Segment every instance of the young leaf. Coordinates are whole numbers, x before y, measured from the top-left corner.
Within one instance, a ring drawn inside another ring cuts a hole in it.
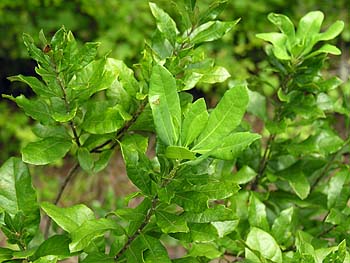
[[[151,106],[152,112],[157,133],[159,137],[167,146],[172,145],[176,145],[179,138],[181,126],[181,113],[180,102],[179,97],[177,91],[175,78],[172,75],[168,70],[160,65],[157,65],[153,67],[151,78],[150,80],[149,97],[149,102]]]
[[[344,169],[335,174],[329,181],[329,184],[327,194],[327,208],[331,208],[335,205],[337,200],[340,196],[344,184],[348,179],[349,175],[348,170]]]
[[[40,64],[45,68],[48,68],[50,65],[50,58],[46,55],[40,49],[35,46],[34,41],[31,36],[27,34],[23,34],[23,41],[27,49],[29,55]]]
[[[158,226],[161,228],[164,233],[170,233],[185,232],[189,232],[189,229],[186,222],[184,218],[174,214],[169,213],[165,211],[157,210],[156,213],[156,217]]]
[[[209,208],[204,211],[200,213],[190,212],[185,212],[184,211],[183,216],[187,222],[198,223],[208,223],[222,221],[231,221],[237,219],[232,210],[227,208],[222,205],[219,205],[212,208]]]
[[[18,97],[14,98],[11,96],[6,95],[2,97],[4,97],[13,100],[20,107],[24,110],[25,114],[34,119],[44,124],[54,123],[53,122],[53,120],[51,116],[51,112],[49,106],[43,100],[37,99],[27,99],[24,95],[16,96]]]
[[[248,97],[247,90],[245,86],[236,86],[225,93],[223,97],[219,103],[211,113],[209,117],[208,122],[202,133],[200,135],[195,145],[192,150],[202,154],[208,153],[212,150],[217,146],[221,144],[223,138],[233,131],[240,123],[248,103]]]
[[[199,24],[202,24],[207,22],[211,20],[215,20],[224,10],[227,4],[227,0],[220,0],[213,2],[206,11],[202,14],[200,14],[199,20]]]
[[[248,208],[249,215],[248,219],[251,227],[252,226],[257,227],[266,231],[269,231],[269,225],[267,219],[266,209],[265,204],[260,201],[256,195],[252,192],[250,196],[249,203],[249,210]]]
[[[43,165],[51,163],[59,159],[64,157],[70,149],[72,145],[72,141],[57,137],[47,137],[40,141],[30,143],[25,146],[22,150],[22,158],[24,162],[37,165]]]
[[[185,159],[189,160],[193,160],[196,158],[195,154],[185,147],[179,146],[168,146],[166,149],[165,154],[167,158],[172,159],[184,160]]]
[[[261,138],[262,137],[258,134],[251,133],[247,132],[238,132],[229,135],[226,137],[222,139],[222,144],[215,148],[214,150],[210,152],[210,156],[220,159],[227,160],[232,160],[236,158],[247,148],[255,141]]]
[[[194,257],[206,257],[210,259],[214,259],[219,257],[223,254],[222,253],[219,249],[218,245],[213,242],[208,242],[206,243],[193,243],[188,255]]]
[[[247,259],[253,262],[261,262],[257,257],[251,250],[252,249],[259,252],[262,257],[276,263],[282,263],[282,253],[278,245],[273,237],[268,233],[258,228],[253,227],[248,234],[246,242],[249,247],[245,249],[245,255]]]
[[[286,49],[287,38],[285,34],[279,33],[271,32],[273,33],[260,33],[255,36],[265,41],[272,43],[273,47],[273,52],[276,57],[277,58],[281,60],[289,60],[292,58],[291,57]]]
[[[163,33],[166,39],[170,42],[172,46],[175,46],[176,40],[176,38],[178,31],[176,27],[176,24],[171,17],[154,3],[150,2],[149,4],[151,11],[153,15],[156,19],[157,25],[157,27],[161,33]]]
[[[95,219],[93,211],[85,205],[81,204],[66,208],[61,208],[49,203],[45,202],[41,204],[41,207],[48,216],[54,221],[64,230],[70,233],[72,232],[85,222],[85,221]]]
[[[49,98],[55,96],[59,96],[55,92],[49,89],[46,85],[36,78],[34,77],[28,76],[24,76],[20,74],[20,75],[8,77],[8,80],[13,81],[19,81],[25,83],[30,86],[33,91],[39,96],[41,96]]]
[[[294,210],[293,206],[282,211],[279,215],[275,220],[272,226],[272,233],[274,237],[279,244],[283,244],[287,246],[290,245],[293,240],[293,233],[295,230],[295,223],[293,222]]]
[[[193,103],[185,114],[184,119],[182,124],[181,137],[181,142],[183,146],[189,146],[199,135],[202,131],[206,125],[208,120],[208,112],[207,112],[205,100],[202,98]]]
[[[82,250],[88,246],[93,240],[104,235],[107,231],[111,230],[114,234],[119,235],[123,235],[124,231],[122,227],[118,225],[116,221],[111,219],[102,218],[98,219],[95,219],[84,221],[80,226],[76,228],[70,233],[72,241],[69,245],[70,253],[76,252]]]
[[[145,154],[147,149],[148,141],[145,137],[138,135],[134,135],[129,137],[124,138],[120,145],[128,176],[131,181],[142,191],[146,194],[151,194],[151,179],[150,175],[154,173],[151,161],[149,160]]]
[[[291,51],[291,47],[294,45],[295,41],[295,29],[293,24],[291,21],[287,16],[279,14],[271,13],[268,15],[268,19],[279,28],[281,32],[287,36],[288,49]]]
[[[37,199],[35,190],[32,185],[31,177],[27,167],[20,159],[12,157],[3,164],[0,169],[0,209],[13,216],[17,214],[20,210],[24,216],[24,228],[33,236],[38,228],[39,226],[40,218],[39,207],[37,203]]]
[[[122,127],[125,121],[123,117],[124,112],[119,104],[112,106],[111,107],[107,101],[97,101],[99,102],[89,103],[83,124],[82,123],[82,128],[86,131],[93,134],[103,134],[108,133],[115,132]]]
[[[70,238],[68,236],[62,235],[54,235],[43,242],[37,249],[34,255],[34,259],[38,259],[38,258],[47,256],[52,255],[57,256],[61,259],[69,257],[71,255],[69,249]]]
[[[202,75],[202,76],[199,81],[199,82],[204,83],[208,83],[213,84],[223,82],[231,76],[229,72],[226,69],[226,68],[219,66],[215,66],[200,72]]]
[[[213,41],[219,39],[231,30],[232,30],[234,26],[238,23],[240,19],[236,19],[238,20],[228,22],[224,22],[220,21],[219,20],[206,22],[206,23],[201,25],[194,30],[189,37],[190,37],[190,42],[193,44],[200,44],[200,43]]]
[[[91,154],[88,149],[80,147],[77,152],[77,156],[78,158],[79,164],[81,167],[83,169],[88,172],[90,172],[94,166],[94,161]]]

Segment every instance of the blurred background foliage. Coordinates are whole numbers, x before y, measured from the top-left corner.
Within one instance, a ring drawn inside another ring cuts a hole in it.
[[[10,83],[6,78],[12,74],[35,75],[34,69],[35,65],[28,57],[22,38],[22,32],[30,34],[39,43],[38,34],[41,29],[48,35],[52,34],[63,25],[68,29],[72,31],[79,42],[96,41],[101,42],[99,53],[100,57],[106,55],[123,60],[130,67],[140,59],[145,41],[151,38],[155,27],[155,23],[146,0],[69,0],[0,0],[0,94],[11,94],[15,96],[23,93],[27,96],[31,95],[29,90],[18,82]],[[314,10],[321,10],[326,14],[325,23],[326,27],[337,20],[343,20],[345,24],[345,29],[335,44],[342,49],[342,56],[332,58],[329,62],[329,70],[343,79],[344,94],[350,97],[349,72],[349,60],[350,38],[349,13],[350,7],[349,0],[297,0],[293,1],[277,0],[228,0],[226,8],[220,16],[221,20],[231,20],[242,18],[237,27],[221,40],[205,45],[210,57],[215,57],[218,65],[226,67],[232,76],[231,81],[248,81],[251,89],[269,94],[273,93],[273,86],[278,86],[278,80],[272,71],[266,70],[268,64],[263,48],[263,41],[255,37],[256,33],[274,31],[275,27],[266,19],[269,12],[282,13],[292,18],[295,22],[308,12]],[[29,126],[30,120],[12,102],[3,100],[0,95],[0,165],[10,156],[19,156],[19,150],[22,145],[33,140],[33,134]],[[194,93],[198,92],[206,97],[207,101],[215,103],[227,87],[227,83],[216,86],[199,86]],[[160,0],[152,0],[158,5],[165,10],[176,20],[181,19],[181,15],[177,12],[176,1]],[[205,9],[213,0],[197,0],[198,9]],[[58,182],[48,186],[48,181],[42,180],[43,188],[52,189],[57,186]],[[47,198],[50,199],[50,190],[47,190]]]

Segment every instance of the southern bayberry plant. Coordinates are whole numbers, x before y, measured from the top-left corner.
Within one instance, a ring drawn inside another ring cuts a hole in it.
[[[342,84],[337,78],[323,79],[322,74],[323,66],[328,54],[341,54],[336,47],[328,44],[318,47],[317,42],[331,40],[342,31],[343,22],[336,22],[325,32],[319,33],[324,15],[320,12],[311,12],[301,19],[296,32],[293,24],[286,16],[270,13],[269,18],[282,32],[259,34],[258,37],[273,43],[267,50],[268,60],[279,81],[272,96],[267,96],[253,86],[250,91],[246,83],[232,83],[216,106],[208,111],[204,98],[195,100],[188,91],[201,83],[213,84],[226,81],[230,76],[226,69],[215,64],[213,59],[207,57],[203,43],[219,39],[232,29],[238,21],[221,22],[218,17],[224,6],[224,1],[215,2],[204,12],[199,11],[194,0],[175,3],[181,15],[181,23],[177,25],[171,17],[154,3],[150,3],[150,8],[158,26],[150,42],[146,42],[142,60],[131,70],[122,61],[106,57],[96,58],[98,43],[89,43],[79,46],[71,33],[62,28],[56,32],[49,42],[41,31],[42,49],[38,48],[29,35],[24,35],[24,42],[30,55],[37,63],[36,71],[39,77],[13,76],[9,80],[27,83],[37,95],[33,98],[5,96],[12,100],[37,122],[33,130],[40,140],[30,143],[22,149],[22,159],[10,158],[0,169],[0,186],[1,228],[11,246],[0,249],[0,262],[55,262],[75,256],[83,263],[112,262],[209,262],[216,259],[222,262],[350,262],[350,257],[347,249],[349,182],[346,155],[349,151],[349,139],[340,137],[334,129],[334,112],[343,115],[348,122],[349,110],[340,96],[332,97],[330,92]],[[98,172],[107,167],[113,152],[121,150],[128,177],[139,190],[125,199],[127,203],[136,198],[140,201],[136,207],[126,207],[112,211],[98,219],[90,208],[82,204],[64,208],[57,206],[65,187],[80,168],[88,174]],[[77,161],[67,175],[54,203],[38,202],[26,163],[37,165],[51,164],[68,155]],[[242,120],[246,112],[264,121],[266,127],[261,135],[252,132],[248,123]],[[166,250],[172,245],[184,247],[185,252],[179,258],[171,259]],[[155,157],[148,155],[149,137],[156,135]],[[39,229],[40,210],[49,217],[44,233]],[[51,229],[51,219],[58,227]]]

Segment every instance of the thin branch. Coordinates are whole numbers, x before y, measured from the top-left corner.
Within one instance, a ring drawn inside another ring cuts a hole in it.
[[[100,145],[97,146],[91,150],[89,151],[92,153],[99,153],[104,151],[103,148],[109,144],[113,142],[113,144],[107,149],[109,150],[114,149],[118,143],[119,140],[126,134],[129,129],[136,121],[139,116],[140,116],[147,104],[147,101],[145,100],[143,101],[142,101],[137,110],[133,115],[131,120],[127,121],[123,127],[117,132],[115,138],[111,139],[108,140]]]
[[[152,204],[150,209],[148,210],[144,220],[140,226],[134,233],[133,235],[129,237],[127,241],[124,245],[123,247],[114,258],[114,261],[117,262],[117,261],[127,250],[135,239],[144,231],[145,227],[149,224],[150,220],[156,209],[159,199],[157,193],[152,199]],[[180,167],[178,162],[177,161],[173,168],[169,173],[169,174],[164,180],[161,184],[161,187],[166,187],[176,175],[176,173]]]
[[[267,143],[263,156],[259,164],[258,173],[253,182],[251,186],[251,190],[255,191],[256,190],[260,179],[263,175],[267,166],[267,164],[271,154],[271,147],[275,138],[275,134],[270,134]]]
[[[62,195],[68,184],[72,179],[78,170],[79,166],[79,163],[76,163],[69,171],[66,176],[64,181],[61,186],[59,191],[55,199],[54,203],[56,206],[59,202],[62,196]],[[49,231],[51,224],[51,220],[48,216],[48,220],[45,229],[44,235],[47,240],[49,232]]]

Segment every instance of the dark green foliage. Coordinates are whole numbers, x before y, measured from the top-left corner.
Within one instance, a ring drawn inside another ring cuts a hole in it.
[[[98,44],[89,42],[79,47],[71,32],[62,27],[48,41],[41,31],[42,51],[28,34],[24,34],[23,40],[30,56],[37,62],[36,71],[40,78],[17,75],[8,79],[26,83],[36,95],[32,98],[5,96],[18,104],[27,115],[39,123],[33,130],[40,140],[28,144],[22,150],[22,160],[11,158],[0,168],[0,188],[1,228],[9,243],[18,245],[0,249],[0,262],[17,261],[38,263],[53,262],[79,255],[79,262],[209,262],[214,259],[250,262],[350,262],[350,256],[346,246],[348,228],[349,168],[345,157],[349,152],[349,138],[339,136],[333,126],[335,113],[343,116],[348,122],[349,110],[345,101],[330,94],[342,84],[337,77],[326,78],[321,74],[328,54],[338,55],[341,51],[335,46],[324,42],[333,39],[341,33],[344,23],[338,20],[325,31],[320,33],[323,15],[320,11],[311,12],[302,17],[296,30],[294,25],[287,16],[272,13],[267,17],[282,32],[274,33],[260,33],[257,37],[273,44],[266,48],[269,65],[278,81],[269,83],[273,90],[270,95],[248,82],[232,81],[215,107],[208,107],[203,99],[194,100],[188,91],[198,85],[211,85],[225,82],[230,76],[228,70],[208,58],[203,45],[222,38],[235,27],[239,20],[223,21],[217,18],[226,6],[226,1],[217,1],[206,10],[199,10],[196,1],[186,1],[176,4],[182,16],[176,21],[156,3],[148,4],[157,24],[152,40],[146,42],[143,57],[132,70],[122,61],[105,56],[97,57]],[[92,209],[81,203],[64,209],[57,206],[61,191],[55,203],[38,203],[26,163],[34,165],[48,165],[61,160],[68,155],[77,162],[66,177],[67,183],[79,167],[88,173],[95,173],[107,167],[113,151],[121,150],[129,180],[138,188],[138,192],[125,198],[126,202],[141,197],[135,208],[123,207],[97,217]],[[39,228],[39,207],[61,230],[47,229],[43,237]],[[257,135],[244,119],[244,115],[258,118],[264,123],[263,132]],[[166,248],[173,243],[185,249],[185,254],[177,259],[171,259]],[[156,136],[155,156],[149,155],[149,138]]]

